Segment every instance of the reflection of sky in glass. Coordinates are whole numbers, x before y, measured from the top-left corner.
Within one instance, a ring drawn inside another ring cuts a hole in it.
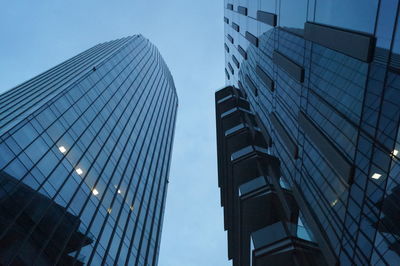
[[[225,27],[242,47],[246,47],[248,58],[245,62],[239,57],[241,65],[239,72],[235,67],[235,73],[227,83],[245,87],[249,99],[254,109],[258,111],[265,124],[269,126],[268,112],[275,111],[282,119],[288,132],[298,132],[297,108],[300,104],[300,92],[308,91],[305,108],[308,115],[345,157],[355,158],[358,129],[353,125],[358,125],[363,116],[363,124],[374,124],[378,108],[375,104],[379,99],[381,81],[386,82],[385,94],[388,99],[399,91],[397,71],[400,63],[400,20],[396,21],[398,26],[392,25],[399,13],[397,0],[297,0],[267,1],[249,1],[249,17],[245,24],[241,25],[241,35],[248,31],[259,38],[257,49],[254,45],[243,46],[241,40],[249,39],[232,31],[229,24]],[[338,217],[343,217],[344,210],[343,206],[347,199],[346,188],[327,163],[316,155],[320,152],[307,141],[302,150],[307,152],[302,162],[309,175],[305,175],[301,182],[308,200],[320,219],[321,226],[334,246],[341,242],[336,232],[342,225],[342,221],[334,221],[331,216],[324,215],[326,210]],[[348,52],[332,40],[333,45],[310,43],[299,37],[306,21],[312,22],[334,28],[342,28],[343,37],[346,33],[352,37],[374,34],[377,40],[373,63],[369,64],[365,58],[356,59],[357,46],[349,40]],[[382,237],[398,237],[394,234],[377,233],[372,229],[369,240],[358,237],[357,243],[359,247],[363,247],[374,241],[373,237],[376,233],[375,245],[390,263],[398,265],[398,255],[394,252],[399,242],[393,242],[390,248]],[[271,55],[275,49],[299,65],[305,67],[307,81],[303,84],[304,88],[292,80],[295,75],[282,71],[279,65],[272,62]],[[384,134],[393,134],[398,127],[396,120],[397,114],[396,104],[386,98],[382,106],[380,122],[383,129],[382,138]],[[253,23],[257,9],[276,14],[279,30],[272,30],[267,24],[260,22]],[[284,144],[280,143],[278,138],[274,142],[276,152],[285,163],[280,166],[284,175],[290,172],[293,167],[285,152]],[[275,80],[275,90],[272,94],[268,87],[263,84],[263,78],[255,71],[257,64]],[[368,176],[369,180],[382,182],[388,177],[372,171]],[[312,238],[301,224],[296,228],[299,236],[306,239]],[[350,203],[354,204],[363,193],[354,190]],[[388,144],[393,155],[399,150],[399,145]],[[389,49],[393,49],[387,74],[385,64],[389,57]],[[382,264],[373,253],[371,262],[375,265]],[[228,43],[230,50],[229,55],[236,54],[236,47]],[[371,255],[366,249],[362,248],[354,253]],[[382,195],[371,191],[371,201]],[[256,91],[246,79],[248,76],[257,86]],[[372,227],[369,221],[361,219],[361,230],[365,224]],[[369,163],[367,159],[361,159],[357,163],[362,166]],[[234,20],[238,17],[227,13],[229,19]],[[239,156],[247,150],[240,150],[235,156]],[[307,183],[317,184],[312,190]],[[381,214],[389,219],[391,213]],[[392,42],[392,32],[395,27],[396,31]],[[398,176],[398,167],[392,176]],[[387,194],[391,194],[390,189],[386,189]],[[236,4],[240,1],[233,1],[236,9]],[[363,139],[360,145],[366,145]],[[369,90],[366,94],[366,83]],[[379,2],[379,18],[377,16]],[[327,204],[321,202],[322,197]]]
[[[316,6],[316,13],[315,21],[321,23],[330,25],[354,30],[368,33],[372,33],[374,30],[375,18],[378,4],[378,0],[354,0],[350,1],[346,0],[325,0],[323,1],[317,1]]]
[[[400,19],[397,20],[396,33],[395,38],[392,46],[393,48],[393,52],[397,54],[400,54]],[[399,12],[400,14],[400,11]]]
[[[307,7],[307,0],[300,0],[296,1],[282,1],[280,9],[285,11],[286,12],[281,12],[280,16],[278,16],[278,20],[280,24],[282,27],[295,28],[303,29],[304,27],[304,22],[306,21]]]

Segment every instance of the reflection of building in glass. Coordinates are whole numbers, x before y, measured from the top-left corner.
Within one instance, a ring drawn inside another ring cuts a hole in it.
[[[219,182],[225,219],[225,228],[228,232],[228,256],[235,265],[289,265],[289,260],[295,260],[301,265],[340,265],[400,264],[399,247],[398,211],[400,199],[397,191],[400,184],[400,135],[399,131],[400,113],[400,32],[400,20],[396,20],[400,3],[366,3],[362,1],[282,1],[253,1],[225,0],[225,29],[226,87],[216,93],[216,100]],[[252,201],[244,201],[243,187],[251,192]]]
[[[157,263],[160,240],[177,106],[177,97],[172,77],[164,61],[154,45],[140,35],[99,44],[28,81],[0,95],[0,265],[153,265]]]
[[[0,262],[2,265],[6,263],[14,256],[14,265],[29,265],[35,259],[38,265],[54,265],[56,261],[62,265],[67,265],[72,264],[74,256],[69,254],[77,251],[80,247],[88,245],[93,242],[89,235],[85,235],[79,231],[80,219],[70,213],[63,207],[57,204],[52,204],[50,199],[24,184],[18,185],[18,180],[1,171],[0,176],[1,189],[0,193],[0,226],[1,230],[6,232],[0,244]],[[29,241],[20,250],[20,244],[28,233],[32,235]],[[30,233],[30,225],[37,223],[37,225]],[[71,235],[65,243],[66,235]],[[48,241],[50,245],[42,246]],[[21,209],[23,213],[17,215]],[[36,219],[43,215],[42,219]],[[83,264],[78,261],[77,265]],[[8,224],[11,228],[6,228]],[[58,217],[62,217],[59,221]],[[36,255],[40,252],[39,256]]]

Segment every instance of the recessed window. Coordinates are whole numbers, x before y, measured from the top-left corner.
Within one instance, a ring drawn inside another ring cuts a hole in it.
[[[233,44],[234,42],[234,40],[232,36],[228,34],[227,37],[229,41]]]
[[[237,10],[240,14],[247,16],[248,15],[248,11],[246,7],[240,6],[239,7],[238,5]]]
[[[230,63],[228,63],[228,66],[232,74],[234,75],[234,70]]]
[[[240,66],[239,62],[234,55],[232,55],[232,59],[237,68],[241,67]]]
[[[59,149],[60,152],[64,154],[64,152],[65,154],[67,150],[64,146],[60,146]]]
[[[228,80],[230,80],[230,76],[227,69],[225,67],[225,73]]]
[[[245,51],[239,44],[238,46],[238,50],[241,55],[242,55],[245,60],[247,60],[247,52],[245,52]]]
[[[99,194],[98,190],[94,188],[92,191],[93,195],[95,195],[95,196]]]
[[[377,180],[381,178],[382,175],[378,173],[375,173],[370,177]]]
[[[229,53],[229,48],[225,42],[224,46],[227,53]]]
[[[233,22],[232,23],[232,27],[235,31],[239,32],[240,30],[240,29],[239,25]]]
[[[83,170],[81,168],[77,168],[76,170],[77,174],[82,175],[83,174]]]
[[[246,31],[245,36],[246,39],[255,46],[258,47],[258,38],[252,34],[250,32]]]

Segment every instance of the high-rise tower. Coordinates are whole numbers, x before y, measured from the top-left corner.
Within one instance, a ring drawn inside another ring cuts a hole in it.
[[[26,82],[0,95],[0,265],[84,265],[153,265],[157,263],[173,139],[178,100],[171,74],[156,47],[139,34],[97,45]]]
[[[396,265],[400,263],[400,136],[399,130],[400,114],[400,4],[398,0],[390,1],[286,0],[270,1],[224,0],[226,87],[216,92],[216,104],[219,180],[229,246],[228,255],[235,265]]]

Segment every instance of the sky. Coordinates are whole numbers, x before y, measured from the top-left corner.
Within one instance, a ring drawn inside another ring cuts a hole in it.
[[[173,75],[179,98],[178,114],[164,223],[159,262],[159,266],[219,266],[230,265],[227,259],[226,234],[223,229],[223,216],[217,182],[214,100],[214,92],[224,85],[223,16],[223,1],[215,0],[120,0],[116,1],[102,0],[42,0],[38,1],[22,0],[5,1],[0,1],[0,93],[11,88],[98,43],[140,33],[146,37],[157,46],[170,69]]]

